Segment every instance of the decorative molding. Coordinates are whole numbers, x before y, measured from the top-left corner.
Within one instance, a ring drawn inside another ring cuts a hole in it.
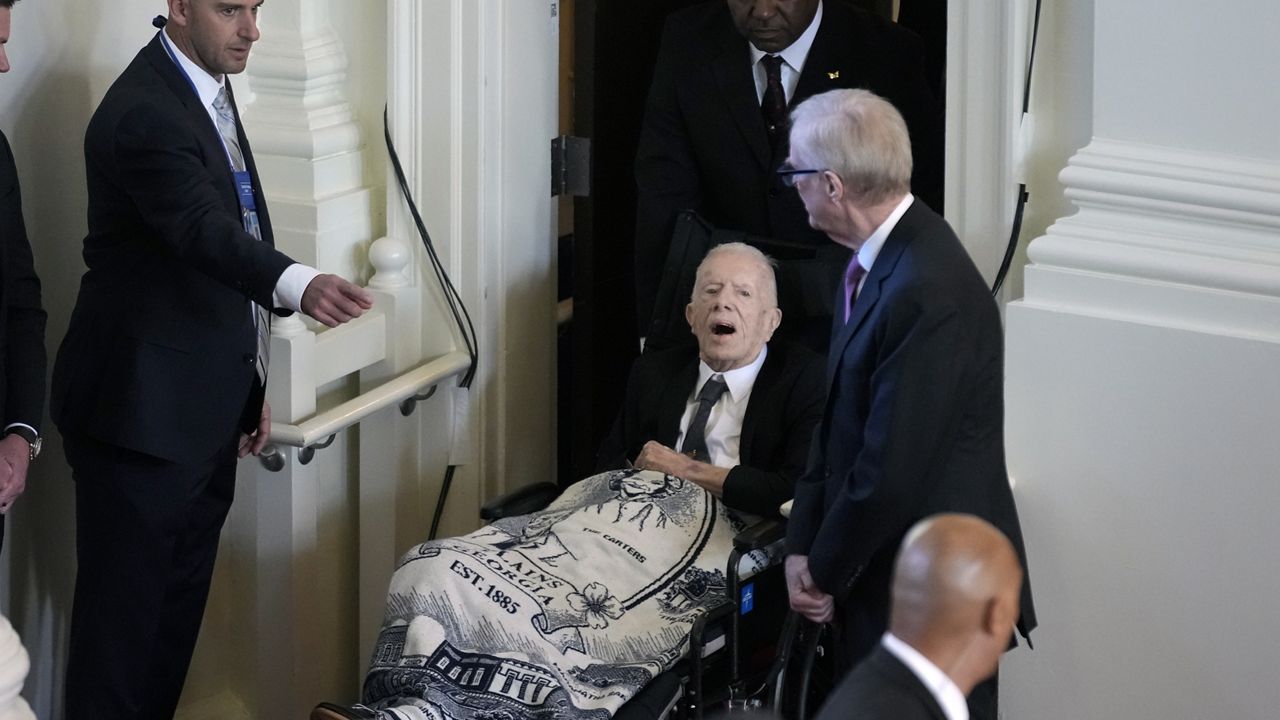
[[[360,134],[353,111],[343,95],[348,63],[340,38],[317,5],[305,11],[315,13],[309,29],[292,28],[272,30],[256,45],[248,79],[254,98],[243,113],[246,123],[253,123],[253,142],[257,153],[316,159],[356,150],[361,146]],[[281,0],[285,3],[301,0]]]
[[[1280,163],[1109,140],[1097,139],[1072,158],[1060,177],[1080,212],[1057,222],[1030,245],[1029,256],[1035,267],[1118,276],[1131,279],[1261,296],[1280,300]],[[1036,300],[1037,289],[1028,283],[1028,300]]]
[[[256,46],[248,77],[252,97],[241,114],[252,138],[259,171],[271,204],[277,246],[300,262],[355,279],[366,273],[360,248],[372,240],[374,211],[371,190],[364,186],[363,143],[355,114],[344,95],[348,63],[340,37],[329,24],[327,5],[303,0],[280,0],[272,5],[271,19],[287,27],[272,28]]]

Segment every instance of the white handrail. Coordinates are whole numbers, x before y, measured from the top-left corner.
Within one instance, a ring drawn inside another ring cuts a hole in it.
[[[470,367],[470,357],[466,352],[454,351],[427,362],[328,410],[317,414],[298,424],[271,423],[271,442],[296,447],[308,447],[357,423],[370,415],[415,395],[423,388],[461,374]]]

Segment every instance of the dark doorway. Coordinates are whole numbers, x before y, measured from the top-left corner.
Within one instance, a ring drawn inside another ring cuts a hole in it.
[[[633,293],[635,198],[633,163],[664,18],[672,11],[700,0],[576,0],[574,30],[574,134],[592,139],[592,195],[575,200],[573,231],[573,316],[570,345],[569,431],[573,434],[569,462],[561,461],[562,483],[579,479],[593,471],[596,450],[611,426],[621,404],[630,365],[639,352]]]
[[[574,0],[564,8],[572,17],[572,134],[592,139],[592,196],[573,200],[572,232],[562,244],[562,285],[573,297],[573,320],[561,337],[560,450],[560,482],[565,485],[593,472],[595,453],[618,413],[632,360],[640,353],[635,319],[633,261],[636,194],[633,167],[646,100],[665,17],[673,11],[704,0]],[[946,0],[824,0],[851,3],[886,16],[898,11],[900,21],[921,35],[926,42],[931,83],[941,93],[945,63]],[[570,32],[567,18],[561,32]]]

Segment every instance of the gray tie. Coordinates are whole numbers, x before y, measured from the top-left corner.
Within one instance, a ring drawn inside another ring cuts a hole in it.
[[[247,168],[240,148],[235,115],[225,86],[220,88],[213,104],[217,119],[217,125],[233,167],[236,172],[244,172]],[[270,336],[270,319],[267,310],[256,303],[251,303],[257,340],[257,358],[256,367],[259,380],[265,386],[269,358]],[[261,231],[255,211],[242,208],[242,219],[245,230],[261,241]]]
[[[710,462],[709,454],[706,443],[706,426],[712,408],[728,388],[721,375],[715,374],[702,387],[697,397],[698,405],[684,438],[681,449],[684,454],[702,462]]]
[[[217,126],[231,159],[235,171],[240,172],[246,169],[242,151],[239,145],[235,116],[230,99],[225,87],[220,88],[213,103],[213,107],[217,116]]]

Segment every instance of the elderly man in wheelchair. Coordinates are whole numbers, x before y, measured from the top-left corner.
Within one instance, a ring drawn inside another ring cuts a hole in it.
[[[681,706],[685,714],[697,714],[702,690],[668,672],[684,658],[701,659],[708,619],[742,609],[737,580],[766,566],[768,552],[747,552],[771,539],[744,532],[761,517],[776,517],[803,468],[824,398],[822,358],[807,350],[769,341],[781,320],[771,260],[750,245],[733,243],[715,246],[700,263],[685,316],[697,340],[697,349],[678,347],[643,355],[633,366],[623,409],[599,456],[605,472],[578,482],[540,510],[548,488],[535,486],[486,507],[490,524],[467,536],[424,543],[405,554],[390,583],[386,615],[358,706],[319,705],[312,719],[371,718],[382,720],[560,718],[604,718],[655,714],[672,706],[672,699],[633,699],[641,689],[665,686],[696,699]],[[757,634],[777,635],[776,624]]]

